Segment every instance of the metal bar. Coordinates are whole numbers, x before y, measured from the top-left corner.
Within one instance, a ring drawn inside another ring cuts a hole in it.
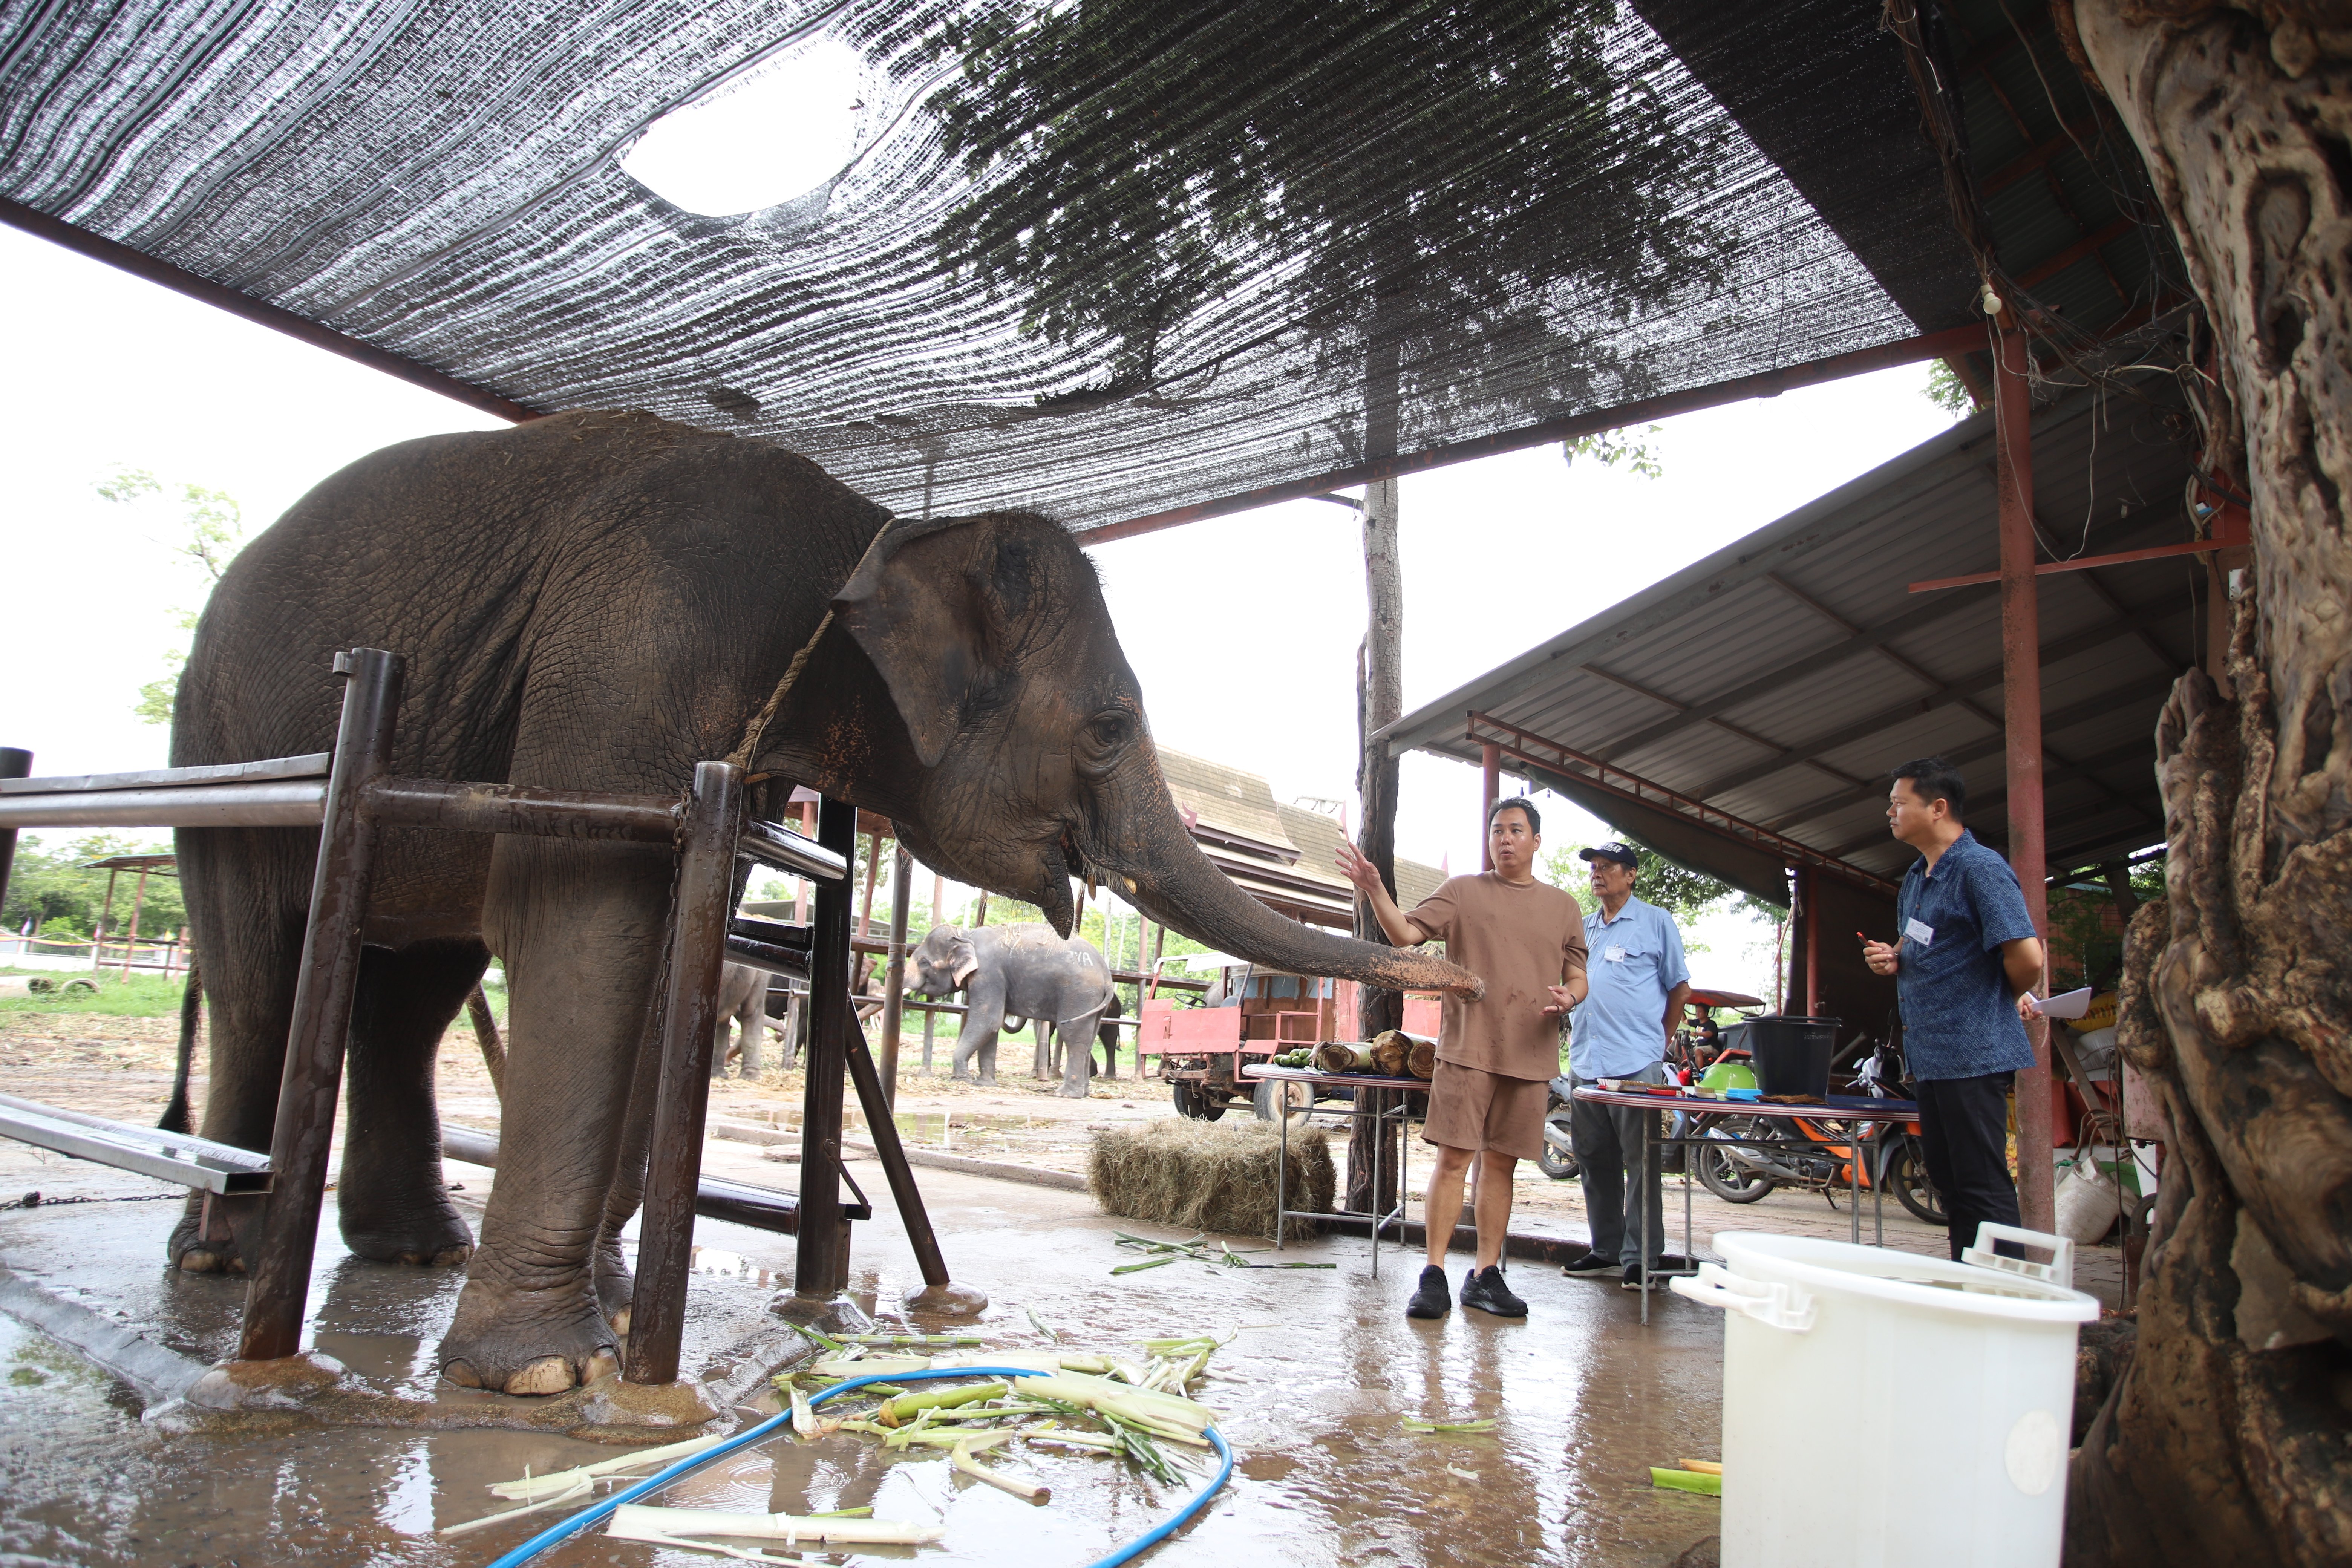
[[[270,1152],[276,1181],[266,1212],[245,1308],[238,1357],[244,1360],[278,1360],[298,1352],[356,983],[376,829],[363,810],[367,786],[382,775],[389,761],[404,673],[404,661],[385,650],[362,647],[336,657],[335,672],[347,680],[330,778],[325,786],[320,842]],[[226,785],[233,789],[300,787],[282,785]]]
[[[369,813],[380,825],[426,827],[456,832],[524,835],[670,845],[677,830],[677,804],[667,798],[554,790],[515,784],[388,778],[370,789]]]
[[[1629,801],[1654,808],[1665,806],[1723,837],[1772,849],[1795,863],[1813,867],[1874,890],[1893,892],[1895,884],[1814,847],[1655,784],[1616,764],[1562,745],[1481,712],[1468,715],[1468,739],[1484,746],[1488,742],[1478,732],[1480,725],[1517,738],[1495,743],[1505,756]],[[1548,760],[1528,748],[1539,747],[1556,754]],[[1611,774],[1627,782],[1621,785],[1609,782]],[[1577,773],[1576,768],[1589,770],[1591,777]]]
[[[0,796],[27,794],[53,794],[173,786],[185,786],[299,778],[324,778],[331,770],[331,754],[323,752],[247,763],[146,770],[115,773],[30,777],[0,773]]]
[[[805,980],[810,975],[807,953],[772,944],[730,934],[725,940],[725,960],[774,975]]]
[[[29,750],[16,748],[0,748],[0,788],[5,788],[7,782],[21,780],[29,773],[33,757]],[[0,903],[5,901],[13,868],[13,860],[16,846],[17,829],[12,826],[0,827]],[[20,942],[18,951],[21,954],[26,949]]]
[[[318,826],[329,788],[324,781],[305,780],[39,795],[0,795],[0,826],[9,828],[102,826]]]
[[[894,1108],[904,1009],[904,988],[912,868],[912,858],[902,844],[895,847],[892,910],[885,976],[885,998],[881,1020],[877,1063],[885,1109]]]
[[[2057,574],[2142,561],[2207,552],[2232,547],[2231,542],[2209,539],[2036,564],[2033,570],[2036,576]],[[1910,594],[2004,582],[2004,572],[1998,570],[1943,579],[1916,581],[1907,585]]]
[[[797,1200],[792,1193],[705,1174],[698,1178],[695,1215],[775,1233],[793,1234],[797,1230]],[[445,1123],[442,1129],[443,1156],[493,1170],[499,1165],[500,1142],[497,1134]],[[844,1205],[849,1218],[870,1218],[870,1205]]]
[[[1759,397],[1896,365],[1984,351],[1983,327],[1969,325],[1683,391],[1556,419],[1487,437],[1444,444],[1125,521],[1075,531],[1084,545],[1127,538],[1205,519],[1481,458],[1500,452],[1547,445],[1685,412]]]
[[[822,882],[838,882],[847,879],[849,861],[844,855],[770,822],[748,818],[737,841],[737,852],[772,868]]]
[[[335,331],[276,305],[230,288],[16,202],[0,198],[0,221],[72,250],[245,319],[498,416],[520,424],[544,416],[527,405],[401,354]]]
[[[2010,861],[2023,892],[2032,923],[2046,947],[2048,929],[2043,802],[2042,682],[2039,647],[2030,405],[2025,341],[2021,333],[2007,330],[2000,334],[1995,386],[1998,437],[1998,520],[2001,572],[2004,722]],[[2046,1036],[2029,1027],[2036,1062],[2015,1080],[2020,1207],[2024,1225],[2046,1232],[2054,1226],[2053,1173],[2051,1152],[2051,1082]]]
[[[624,1379],[636,1384],[671,1384],[678,1374],[707,1104],[727,927],[733,899],[736,831],[742,816],[742,769],[729,763],[698,763],[686,811],[668,927],[658,1076]]]
[[[782,948],[804,956],[812,950],[813,928],[808,924],[771,921],[753,917],[735,916],[729,922],[729,935]]]
[[[849,991],[851,956],[849,939],[855,893],[845,876],[817,886],[810,966],[809,1025],[803,1057],[806,1068],[800,1206],[803,1219],[795,1257],[795,1291],[801,1295],[830,1298],[846,1279],[847,1250],[840,1222],[840,1150],[846,1039],[857,1028]],[[847,866],[856,843],[856,811],[848,803],[827,797],[820,806],[818,843]]]
[[[227,1195],[268,1193],[273,1184],[269,1157],[201,1138],[136,1126],[0,1094],[0,1135],[67,1155],[145,1174],[194,1189]]]
[[[844,1031],[845,1064],[868,1124],[868,1130],[926,1286],[940,1286],[951,1280],[901,1142],[881,1076],[861,1034],[853,1028]]]

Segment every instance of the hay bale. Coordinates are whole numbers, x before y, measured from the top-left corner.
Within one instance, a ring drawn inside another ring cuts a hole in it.
[[[1088,1185],[1104,1211],[1182,1230],[1266,1237],[1272,1236],[1281,1136],[1275,1123],[1256,1121],[1213,1123],[1170,1116],[1135,1126],[1105,1130],[1093,1135]],[[1337,1186],[1327,1135],[1316,1128],[1294,1128],[1289,1142],[1286,1198],[1290,1209],[1328,1213]],[[1288,1237],[1300,1239],[1316,1234],[1308,1221],[1288,1221]]]

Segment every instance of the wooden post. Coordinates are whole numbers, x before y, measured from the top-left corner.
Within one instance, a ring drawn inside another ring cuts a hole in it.
[[[1802,906],[1806,1010],[1807,1017],[1821,1016],[1819,974],[1819,929],[1817,901],[1818,873],[1815,868],[1809,866],[1798,869],[1799,897]]]
[[[2047,951],[2048,934],[2035,529],[2025,339],[2017,330],[2000,333],[1995,395],[1998,436],[1996,471],[2001,579],[2004,719],[2009,852],[2032,924]],[[2047,1023],[2029,1028],[2036,1063],[2015,1079],[2020,1207],[2025,1226],[2047,1232],[2055,1225]]]
[[[886,1107],[894,1107],[900,1050],[900,1033],[903,1022],[906,959],[911,887],[912,858],[902,844],[894,841],[893,905],[890,921],[878,1058],[878,1068],[881,1097]]]
[[[846,881],[817,885],[811,955],[806,1030],[803,1054],[806,1080],[794,1289],[799,1295],[830,1299],[847,1283],[848,1248],[840,1210],[840,1150],[847,1037],[858,1030],[849,987],[851,966],[850,927],[855,892]],[[856,807],[828,797],[819,809],[817,842],[852,862],[856,845]]]
[[[975,928],[985,927],[987,915],[988,894],[985,888],[978,890],[975,919],[973,922]]]
[[[685,816],[674,902],[668,919],[667,977],[658,1038],[658,1076],[624,1378],[633,1384],[660,1385],[677,1381],[709,1081],[728,923],[731,912],[736,844],[742,811],[742,769],[729,763],[698,763]]]
[[[121,973],[125,981],[129,978],[139,932],[140,921],[143,904],[143,890],[150,870],[142,866],[139,870],[134,888],[134,901]]]
[[[93,932],[92,942],[92,970],[102,968],[105,933],[110,918],[111,903],[115,893],[119,870],[110,868],[100,917]]]
[[[875,897],[880,855],[881,835],[877,831],[867,835],[867,849],[863,894],[858,914],[858,922],[853,934],[858,941],[867,940],[871,932],[871,910]]]
[[[320,845],[270,1152],[274,1174],[246,1300],[238,1357],[249,1361],[283,1359],[298,1352],[361,955],[362,935],[376,831],[366,809],[365,792],[386,771],[404,673],[404,660],[387,651],[362,647],[337,657],[335,672],[348,679],[326,794]]]
[[[1395,891],[1394,847],[1399,764],[1374,732],[1402,715],[1402,602],[1397,483],[1391,479],[1368,485],[1360,512],[1370,613],[1364,642],[1359,697],[1359,793],[1364,813],[1360,849],[1376,868],[1392,897]],[[1359,1090],[1366,1113],[1350,1119],[1346,1207],[1383,1214],[1395,1205],[1402,1126],[1378,1115],[1393,1108],[1395,1097],[1387,1091]],[[1402,1026],[1402,993],[1366,985],[1360,994],[1360,1027],[1365,1037]],[[1356,899],[1355,936],[1369,942],[1388,942],[1366,898]]]

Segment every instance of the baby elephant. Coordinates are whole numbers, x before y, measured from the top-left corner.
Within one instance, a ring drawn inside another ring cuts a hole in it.
[[[740,1055],[741,1078],[757,1078],[762,1069],[761,1045],[770,978],[766,972],[730,963],[724,965],[709,1071],[712,1078],[725,1077],[730,1060]],[[792,1065],[790,1044],[787,1040],[785,1058],[780,1065],[788,1069]],[[730,1021],[735,1026],[735,1039],[730,1043],[728,1033]]]
[[[995,1084],[997,1039],[1008,1016],[1051,1023],[1066,1056],[1062,1095],[1083,1099],[1088,1092],[1096,1030],[1115,995],[1108,966],[1098,950],[1080,937],[1062,938],[1043,923],[973,928],[935,925],[911,954],[907,984],[910,993],[935,999],[965,989],[967,1012],[953,1054],[953,1077],[964,1079],[976,1054],[982,1084]]]

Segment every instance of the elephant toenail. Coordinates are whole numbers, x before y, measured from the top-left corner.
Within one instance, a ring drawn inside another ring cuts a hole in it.
[[[483,1386],[482,1380],[469,1362],[462,1359],[455,1359],[445,1364],[442,1370],[442,1375],[453,1384],[468,1388],[479,1388]]]
[[[611,1318],[611,1325],[616,1334],[625,1337],[629,1333],[632,1316],[632,1309],[624,1309]]]
[[[557,1354],[538,1358],[508,1378],[505,1388],[507,1394],[520,1395],[544,1395],[562,1393],[575,1384],[572,1367],[566,1359]]]
[[[183,1254],[179,1261],[179,1268],[184,1271],[201,1273],[216,1271],[220,1267],[220,1261],[215,1254],[204,1250],[191,1250]]]
[[[582,1380],[583,1384],[594,1383],[607,1377],[617,1375],[619,1369],[618,1358],[610,1348],[600,1350],[588,1360]]]

